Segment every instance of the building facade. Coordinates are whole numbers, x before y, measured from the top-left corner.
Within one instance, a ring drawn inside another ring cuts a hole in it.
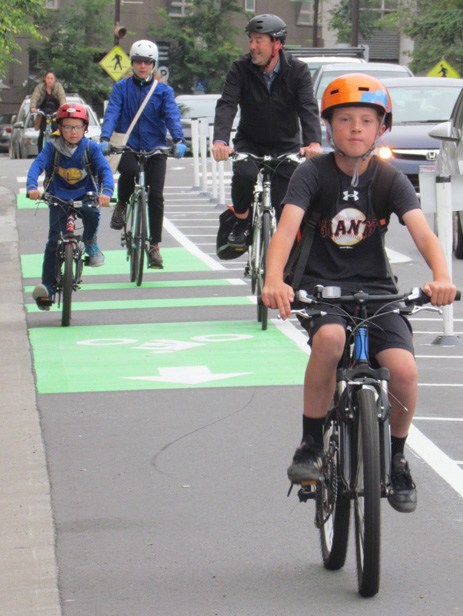
[[[300,46],[335,47],[337,43],[335,33],[329,30],[328,25],[331,10],[339,0],[315,0],[309,3],[298,0],[237,0],[250,17],[254,14],[277,13],[288,24],[288,34],[287,43],[292,46]],[[161,22],[158,10],[163,7],[172,17],[183,17],[188,11],[189,0],[114,0],[114,25],[117,21],[127,30],[127,34],[118,43],[127,53],[135,40],[152,37],[147,32]],[[16,111],[25,95],[30,94],[36,82],[40,79],[41,75],[33,74],[29,66],[28,43],[27,38],[19,38],[18,42],[23,51],[18,56],[19,63],[11,63],[6,77],[3,81],[1,93],[0,112]],[[411,44],[397,33],[379,34],[374,41],[358,41],[370,45],[370,59],[408,64],[409,59],[406,54]],[[244,15],[231,15],[232,23],[244,33],[237,35],[236,44],[245,52],[247,47],[244,29],[247,19]],[[47,10],[53,11],[64,9],[76,0],[44,0]],[[388,2],[397,3],[397,0],[378,0],[380,9],[386,10]],[[314,27],[314,14],[317,23]]]

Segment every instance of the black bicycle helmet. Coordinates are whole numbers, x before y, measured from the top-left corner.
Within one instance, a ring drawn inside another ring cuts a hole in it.
[[[279,17],[272,14],[263,14],[254,17],[249,21],[245,29],[247,34],[258,33],[267,34],[273,38],[278,39],[284,42],[287,35],[287,24]]]

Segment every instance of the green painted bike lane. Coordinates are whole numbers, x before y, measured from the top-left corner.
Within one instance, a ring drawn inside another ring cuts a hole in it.
[[[45,319],[53,317],[53,326],[29,327],[29,335],[34,357],[38,394],[46,394],[211,387],[279,386],[300,384],[307,357],[295,343],[270,322],[268,330],[264,332],[256,321],[248,320],[156,323],[152,308],[172,308],[252,305],[255,300],[248,295],[249,288],[238,280],[226,278],[200,279],[200,273],[211,270],[181,246],[162,251],[169,271],[148,272],[142,288],[150,297],[137,298],[137,287],[132,283],[118,281],[106,282],[100,279],[105,275],[119,275],[127,278],[127,264],[124,251],[106,251],[106,265],[102,268],[85,268],[82,289],[73,297],[73,311],[147,309],[147,323],[60,327],[56,320],[57,307],[41,315]],[[41,266],[42,254],[21,256],[23,278],[27,281],[36,278]],[[106,298],[86,301],[86,291],[128,290],[134,289],[134,297],[129,299]],[[158,298],[155,292],[161,288],[183,288],[182,297]],[[233,287],[240,291],[231,295],[221,294],[220,287]],[[26,305],[28,313],[39,312],[31,299]],[[181,281],[169,277],[169,273],[185,273]],[[25,288],[28,298],[33,285],[26,284]],[[92,282],[85,282],[89,276]]]

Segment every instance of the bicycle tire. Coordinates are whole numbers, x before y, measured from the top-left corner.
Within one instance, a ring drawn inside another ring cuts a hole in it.
[[[339,468],[339,453],[337,441],[337,435],[333,435],[332,423],[325,432],[325,450],[323,476],[316,488],[316,497],[317,525],[320,531],[320,540],[322,559],[325,568],[329,570],[338,570],[344,566],[347,554],[350,518],[350,498],[344,493]]]
[[[64,258],[63,267],[64,269],[62,279],[62,313],[61,326],[69,326],[71,319],[71,310],[73,286],[74,252],[74,248],[72,243],[66,243],[64,250]]]
[[[136,249],[136,237],[137,215],[137,205],[135,199],[135,195],[132,195],[129,206],[130,212],[127,223],[129,231],[128,230],[126,235],[128,258],[129,262],[130,282],[135,282],[137,272]]]
[[[379,433],[375,395],[371,389],[361,388],[356,393],[358,413],[356,448],[356,460],[357,466],[355,475],[356,479],[354,489],[354,509],[357,567],[358,589],[360,594],[365,597],[371,597],[379,591],[380,565],[380,507],[381,491],[380,478]]]
[[[261,240],[260,250],[257,271],[257,285],[256,289],[257,307],[257,318],[261,325],[262,330],[267,330],[268,324],[268,308],[262,303],[261,294],[264,286],[266,270],[266,264],[267,254],[271,236],[271,226],[270,211],[264,211],[262,217]]]
[[[252,295],[256,294],[258,270],[258,266],[262,234],[261,236],[261,219],[259,222],[257,214],[253,216],[253,230],[252,243],[249,249],[249,263],[250,269],[251,289]],[[260,201],[260,194],[258,199],[256,196],[256,200],[253,206],[253,212],[261,208]]]
[[[138,223],[137,246],[137,252],[138,250],[137,259],[136,285],[141,286],[143,280],[144,266],[144,262],[147,240],[147,194],[145,189],[140,192],[140,198],[138,204],[139,211],[138,212]]]

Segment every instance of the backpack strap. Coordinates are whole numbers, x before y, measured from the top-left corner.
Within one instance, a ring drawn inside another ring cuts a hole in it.
[[[83,161],[85,169],[92,182],[94,185],[95,191],[98,191],[98,182],[96,177],[93,172],[90,151],[90,140],[88,140],[83,156]],[[44,182],[44,186],[45,192],[53,180],[58,170],[60,160],[61,156],[59,151],[55,147],[52,165],[52,170],[51,174],[47,175]]]
[[[339,192],[339,183],[328,180],[337,177],[333,154],[329,154],[315,157],[311,159],[312,163],[317,167],[319,176],[321,189],[315,198],[309,210],[304,217],[298,237],[289,257],[285,270],[292,277],[287,281],[296,290],[299,288],[312,246],[315,235],[315,231],[321,215],[323,204],[337,199]]]

